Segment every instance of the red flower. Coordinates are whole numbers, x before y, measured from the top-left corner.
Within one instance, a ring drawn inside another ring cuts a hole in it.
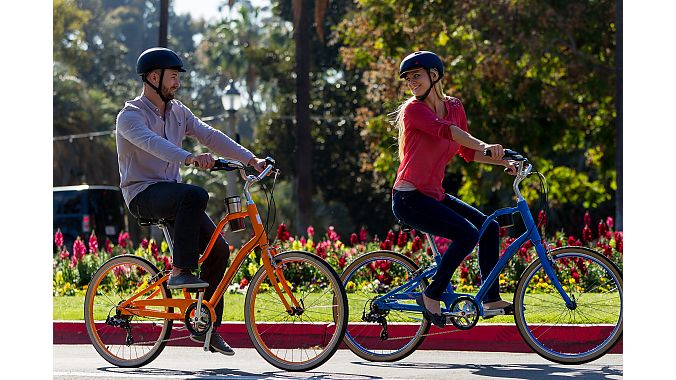
[[[367,240],[367,232],[365,228],[363,226],[360,230],[359,235],[359,239],[361,243],[365,243]]]
[[[583,241],[588,242],[592,240],[592,231],[589,225],[585,225],[582,232]]]
[[[391,230],[389,230],[386,237],[386,240],[389,240],[393,242],[395,240],[395,236],[393,231]]]
[[[323,259],[324,259],[327,257],[326,253],[326,249],[324,245],[323,244],[319,244],[316,248],[316,254]]]
[[[387,239],[382,242],[381,241],[380,248],[382,250],[391,250],[392,246],[392,241],[388,239]]]
[[[584,224],[588,226],[589,225],[591,224],[591,219],[590,215],[588,211],[586,211],[583,218],[584,222]]]
[[[82,257],[83,258],[87,251],[85,246],[81,239],[80,241],[79,235],[73,245],[73,251],[74,255],[73,256],[79,261]]]
[[[314,228],[311,226],[310,225],[307,229],[307,234],[309,238],[312,238],[314,236],[315,232]]]
[[[338,263],[340,269],[341,269],[345,267],[347,260],[345,255],[343,255],[339,258]]]
[[[412,252],[416,252],[422,249],[422,241],[419,236],[415,236],[415,237],[412,244],[411,250]]]
[[[605,236],[607,231],[608,231],[608,226],[601,220],[598,225],[598,233],[599,237],[604,236]]]
[[[575,237],[572,235],[571,234],[568,238],[568,245],[575,245],[576,241]]]
[[[105,249],[108,254],[112,253],[113,249],[112,242],[107,238],[106,237],[105,244]]]
[[[66,250],[64,246],[63,249],[61,252],[60,256],[59,256],[61,260],[68,260],[70,256],[70,254],[67,249]]]
[[[461,270],[460,274],[460,278],[465,278],[466,280],[469,276],[469,272],[468,269],[464,263],[462,263],[460,268]]]
[[[143,240],[142,238],[141,244],[140,242],[142,248],[145,249],[149,248],[148,247],[148,243],[149,244],[148,240],[144,238]]]
[[[576,283],[579,283],[580,277],[580,276],[575,268],[574,267],[571,271],[571,275],[573,279],[574,279]]]
[[[280,241],[284,242],[288,241],[290,237],[290,233],[288,232],[287,227],[284,223],[281,223],[278,227],[277,232],[277,236]]]
[[[71,259],[71,263],[69,264],[69,268],[73,269],[74,268],[77,266],[78,260],[76,256],[74,254]]]
[[[499,236],[501,237],[505,237],[507,233],[507,229],[504,227],[500,227],[499,230]]]
[[[614,226],[614,220],[613,218],[609,216],[606,220],[606,223],[611,230]]]
[[[426,252],[429,256],[433,256],[434,254],[431,248],[429,247],[426,248]]]
[[[546,225],[547,221],[547,217],[545,212],[543,211],[545,210],[540,210],[539,214],[538,215],[538,227],[543,227]]]
[[[397,246],[401,248],[405,246],[407,242],[407,236],[403,231],[399,231],[399,233],[397,241]]]
[[[606,231],[605,236],[605,237],[607,240],[611,240],[612,239],[612,235],[611,231]]]
[[[242,289],[247,286],[249,282],[247,278],[245,276],[240,282],[240,289]]]
[[[302,246],[305,246],[307,242],[308,241],[304,238],[306,237],[302,237],[299,239]]]
[[[378,277],[377,277],[380,282],[386,285],[389,285],[392,281],[393,278],[392,277],[389,273],[385,273],[378,275]]]
[[[170,257],[166,255],[163,255],[159,257],[159,260],[163,263],[165,271],[166,270],[171,270],[173,266],[172,264],[171,257]]]
[[[604,255],[609,258],[612,256],[612,247],[609,245],[605,245],[604,251]]]
[[[561,239],[557,239],[556,244],[557,249],[558,247],[562,247],[563,245],[563,241]]]
[[[59,248],[63,246],[64,242],[63,236],[59,228],[55,234],[55,236],[54,241],[57,247]]]
[[[149,245],[152,256],[156,259],[158,258],[159,252],[158,246],[154,240],[152,241],[151,241]]]
[[[358,239],[359,239],[356,233],[352,233],[350,236],[350,243],[353,247],[354,246],[358,244]]]

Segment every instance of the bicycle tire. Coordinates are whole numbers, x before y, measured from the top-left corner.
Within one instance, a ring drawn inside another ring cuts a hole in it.
[[[275,264],[282,267],[284,277],[289,284],[295,297],[302,305],[303,312],[299,315],[291,315],[287,313],[283,304],[272,287],[264,267],[259,268],[249,284],[245,300],[245,322],[249,336],[255,348],[264,359],[276,367],[288,371],[305,371],[313,369],[323,364],[335,354],[345,334],[348,312],[348,301],[339,277],[333,268],[322,259],[310,253],[301,251],[288,251],[273,257]]]
[[[150,319],[158,322],[148,323],[134,321],[140,317],[133,316],[128,318],[129,333],[121,326],[112,326],[103,321],[97,320],[96,311],[108,309],[109,318],[117,305],[140,289],[133,289],[125,290],[126,281],[132,282],[137,276],[144,276],[146,272],[145,280],[158,275],[159,271],[152,263],[140,257],[131,255],[121,255],[112,258],[103,264],[92,277],[85,296],[84,309],[84,317],[87,333],[96,351],[108,362],[119,367],[140,367],[153,361],[163,350],[171,333],[173,321],[159,318]],[[161,288],[161,298],[171,298],[171,294],[164,283]],[[135,340],[130,344],[126,341],[130,337]],[[137,288],[143,285],[136,284]],[[158,306],[159,311],[164,309]]]
[[[421,313],[416,313],[421,319],[419,324],[406,323],[404,321],[410,318],[410,312],[397,311],[396,315],[387,314],[393,320],[399,319],[397,327],[401,330],[401,334],[414,334],[402,337],[394,337],[383,340],[377,337],[373,338],[372,327],[375,322],[367,323],[351,322],[355,319],[361,320],[361,315],[369,300],[373,299],[372,288],[367,287],[357,288],[355,293],[360,292],[363,296],[359,301],[356,296],[351,296],[350,310],[352,311],[345,336],[344,341],[351,351],[363,359],[375,362],[391,362],[400,360],[410,355],[423,343],[425,336],[430,328],[430,323],[427,319],[423,318]],[[394,251],[379,250],[367,253],[359,257],[347,266],[341,276],[344,287],[364,269],[374,263],[390,262],[388,272],[393,271],[391,265],[395,263],[407,271],[409,275],[418,270],[418,266],[409,258]],[[423,280],[420,292],[427,286],[427,280]],[[372,271],[367,269],[363,272]],[[415,303],[412,300],[407,302]]]
[[[562,364],[582,364],[598,359],[612,349],[622,336],[623,316],[622,274],[614,263],[596,251],[582,247],[560,247],[551,252],[553,267],[568,294],[576,299],[576,308],[572,310],[567,308],[559,293],[542,278],[544,271],[539,259],[530,264],[522,274],[515,292],[515,321],[522,338],[534,351],[547,360]],[[595,327],[599,334],[583,340],[569,329],[576,328]],[[572,273],[578,273],[578,281]]]

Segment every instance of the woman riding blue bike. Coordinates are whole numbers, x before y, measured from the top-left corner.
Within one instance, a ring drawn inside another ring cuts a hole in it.
[[[441,83],[444,73],[444,66],[441,60],[434,52],[418,51],[407,56],[400,64],[399,74],[406,82],[413,96],[400,105],[395,113],[398,130],[398,140],[400,164],[393,188],[392,207],[395,217],[415,229],[453,240],[446,251],[430,284],[416,301],[423,309],[424,316],[437,326],[443,327],[447,319],[440,312],[440,299],[447,287],[454,271],[479,242],[479,263],[482,279],[486,278],[499,259],[499,224],[493,220],[479,241],[479,231],[487,216],[480,211],[456,197],[445,193],[442,184],[446,166],[457,153],[468,162],[474,161],[482,163],[505,166],[510,174],[517,174],[514,161],[503,160],[504,150],[500,144],[487,144],[468,133],[465,111],[460,100],[445,95]],[[503,309],[504,314],[513,314],[513,303],[502,300],[499,293],[499,284],[496,280],[490,288],[484,300],[483,307],[488,310]],[[490,152],[490,157],[483,155],[486,150]]]

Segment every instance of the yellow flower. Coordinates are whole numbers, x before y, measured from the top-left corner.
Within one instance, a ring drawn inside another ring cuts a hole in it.
[[[253,263],[249,263],[248,268],[247,268],[250,275],[251,276],[253,276],[256,272],[258,269],[258,267]]]
[[[255,252],[253,250],[251,253],[250,251],[249,258],[249,259],[254,260],[255,260],[256,256]]]
[[[270,288],[270,286],[266,283],[261,283],[259,287],[259,290],[262,292],[267,292]]]
[[[350,293],[354,292],[356,289],[356,284],[352,281],[348,281],[348,282],[345,287],[345,290]]]
[[[569,284],[573,285],[574,284],[576,283],[575,279],[571,277],[569,280]]]
[[[164,253],[168,250],[168,245],[166,241],[162,241],[161,246],[161,252]]]
[[[295,250],[301,250],[303,246],[299,240],[294,240],[294,242],[292,244],[292,249]]]

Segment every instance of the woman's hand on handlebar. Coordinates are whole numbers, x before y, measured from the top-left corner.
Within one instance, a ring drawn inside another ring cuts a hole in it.
[[[196,156],[193,156],[191,153],[185,160],[185,165],[190,165],[192,164],[197,167],[204,169],[210,169],[214,166],[215,160],[211,155],[207,153],[203,153]]]
[[[501,160],[504,155],[504,148],[499,144],[485,144],[483,150],[485,155],[492,158],[497,161],[497,160]]]

